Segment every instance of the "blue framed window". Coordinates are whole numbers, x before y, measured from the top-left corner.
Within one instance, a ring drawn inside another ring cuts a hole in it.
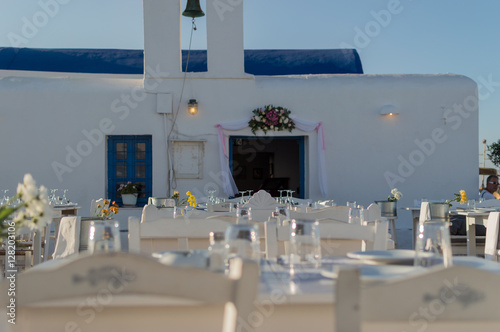
[[[138,193],[137,206],[143,206],[147,203],[148,197],[152,196],[152,135],[114,135],[107,137],[108,187],[107,197],[112,201],[114,201],[120,205],[123,205],[121,196],[117,191],[120,184],[124,184],[129,181],[138,185]]]

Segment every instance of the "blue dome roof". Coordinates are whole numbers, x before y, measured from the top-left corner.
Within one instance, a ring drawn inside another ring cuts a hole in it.
[[[143,74],[144,58],[144,50],[92,49],[46,49],[14,48],[6,47],[0,49],[0,69],[5,70],[45,71],[87,73],[120,74]],[[355,49],[334,49],[332,50],[244,50],[245,72],[254,75],[296,75],[319,74],[363,74],[360,57]],[[200,72],[207,71],[207,50],[191,50],[188,67],[188,72]],[[182,51],[183,69],[187,59],[187,51]]]

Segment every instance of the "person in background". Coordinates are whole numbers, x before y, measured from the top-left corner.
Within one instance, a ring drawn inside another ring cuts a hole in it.
[[[499,184],[499,180],[498,176],[494,175],[490,175],[489,177],[488,175],[487,181],[486,188],[483,189],[480,194],[480,199],[485,200],[496,199],[500,199],[500,194],[497,192]]]

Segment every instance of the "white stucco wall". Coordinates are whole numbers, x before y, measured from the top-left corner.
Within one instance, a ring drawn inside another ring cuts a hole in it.
[[[202,193],[207,186],[219,185],[219,166],[216,124],[250,117],[252,109],[268,104],[287,106],[298,118],[324,122],[329,196],[342,205],[348,200],[356,200],[364,205],[387,196],[392,184],[405,194],[399,205],[411,205],[414,199],[425,197],[429,199],[452,198],[454,193],[464,188],[471,197],[477,193],[478,115],[475,83],[466,77],[454,75],[321,75],[296,77],[257,77],[253,79],[224,80],[188,79],[177,120],[177,131],[171,138],[205,140],[204,178],[200,180],[177,180],[177,190]],[[80,75],[1,72],[0,89],[0,137],[2,144],[2,162],[0,168],[1,188],[14,190],[24,173],[29,172],[41,183],[49,188],[68,189],[71,198],[83,205],[82,215],[87,215],[89,200],[106,195],[106,148],[103,137],[107,135],[136,134],[153,136],[153,195],[163,197],[167,192],[164,116],[169,122],[173,115],[156,114],[156,96],[143,92],[141,77],[118,77],[107,75]],[[279,132],[274,135],[308,135],[309,172],[306,177],[308,191],[306,198],[321,199],[317,175],[316,132],[307,133],[296,130],[292,133]],[[184,110],[187,100],[194,97],[199,101],[199,113],[193,117]],[[174,112],[179,104],[180,84],[177,79],[163,84],[172,86]],[[400,113],[394,117],[381,116],[378,109],[386,104],[393,104]],[[249,128],[225,135],[252,135]]]

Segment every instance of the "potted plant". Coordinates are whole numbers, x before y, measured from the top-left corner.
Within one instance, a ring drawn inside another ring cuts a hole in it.
[[[403,196],[401,192],[396,188],[395,188],[391,190],[391,194],[389,195],[387,200],[383,201],[374,201],[380,206],[381,210],[381,216],[384,217],[393,217],[397,216],[397,201]]]
[[[125,184],[120,184],[120,185],[117,192],[121,194],[122,198],[123,205],[128,206],[135,206],[137,202],[138,192],[138,185],[129,181]]]

